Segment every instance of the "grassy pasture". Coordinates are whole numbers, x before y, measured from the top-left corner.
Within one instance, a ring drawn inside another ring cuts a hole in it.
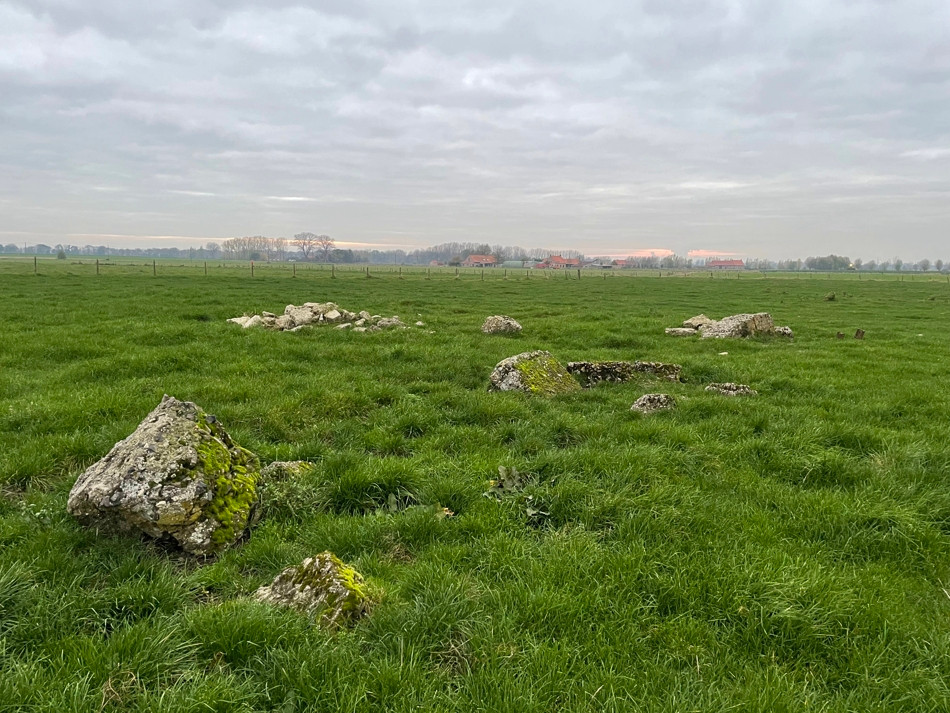
[[[0,710],[75,711],[555,711],[944,711],[950,709],[950,287],[940,280],[768,277],[581,279],[466,274],[376,273],[262,269],[250,280],[247,268],[160,264],[156,278],[146,262],[95,270],[87,258],[81,266],[66,261],[0,262]],[[96,537],[65,515],[65,499],[76,475],[132,430],[164,393],[195,401],[219,417],[236,440],[266,460],[302,458],[319,464],[311,476],[271,488],[261,524],[244,545],[200,566],[140,541]],[[330,634],[243,598],[286,566],[330,548],[386,592],[375,613],[350,630]],[[550,400],[484,392],[489,371],[503,357],[540,347],[563,359],[640,359],[680,362],[686,381],[608,385]],[[426,322],[426,328],[366,335],[318,329],[292,334],[239,329],[225,318],[310,300]],[[702,311],[713,317],[760,309],[795,329],[796,340],[701,340],[667,337],[662,330]],[[498,501],[483,496],[501,464],[533,475],[524,492]],[[628,411],[635,398],[655,390],[678,396],[678,410],[644,418]],[[485,315],[510,314],[526,325],[523,335],[487,337],[478,331]],[[724,399],[701,390],[709,381],[739,381],[760,390],[757,399]],[[435,505],[451,508],[455,517],[437,518]],[[849,338],[858,326],[868,331],[864,342]]]

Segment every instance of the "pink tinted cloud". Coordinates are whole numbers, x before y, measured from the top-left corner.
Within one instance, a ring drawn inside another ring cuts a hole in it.
[[[629,257],[649,257],[653,256],[661,258],[674,254],[674,251],[666,248],[642,248],[638,249],[633,249],[623,252],[612,252],[606,256],[617,259],[621,259]]]
[[[740,253],[725,251],[721,251],[702,249],[697,250],[689,250],[687,253],[687,257],[692,258],[710,258],[727,257],[740,256]]]

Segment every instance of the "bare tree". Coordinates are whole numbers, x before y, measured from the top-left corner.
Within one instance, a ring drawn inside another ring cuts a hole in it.
[[[925,272],[929,271],[931,263],[929,259],[924,258],[917,263],[918,270]]]
[[[943,270],[944,264],[943,260],[939,259],[937,259],[934,264],[935,268],[938,272],[942,272]]]
[[[284,261],[286,255],[286,244],[287,242],[285,238],[272,238],[268,245],[268,260]]]
[[[291,245],[298,248],[304,260],[308,261],[312,259],[318,244],[318,236],[310,232],[302,232],[295,235]]]
[[[206,252],[211,259],[218,259],[222,253],[221,247],[218,243],[214,242],[208,242],[205,247]]]
[[[320,251],[324,262],[329,262],[331,252],[335,245],[335,241],[329,235],[322,235],[316,236],[316,244]]]

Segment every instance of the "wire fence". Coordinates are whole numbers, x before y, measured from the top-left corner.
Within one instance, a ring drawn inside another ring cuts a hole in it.
[[[607,280],[629,278],[661,278],[739,280],[774,279],[840,280],[904,282],[940,281],[950,283],[950,274],[942,272],[864,271],[821,272],[817,271],[788,272],[782,271],[686,269],[611,269],[589,268],[573,269],[503,268],[484,268],[402,265],[238,261],[234,260],[191,260],[124,258],[58,259],[54,256],[0,256],[0,276],[12,274],[32,274],[50,276],[87,276],[138,275],[155,277],[168,276],[231,276],[248,278],[348,278],[492,280]]]

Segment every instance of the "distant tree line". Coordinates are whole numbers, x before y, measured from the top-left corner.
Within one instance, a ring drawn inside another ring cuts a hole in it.
[[[540,260],[555,254],[588,262],[584,254],[575,250],[558,250],[469,242],[450,242],[410,251],[400,249],[384,250],[358,250],[337,248],[334,239],[324,234],[300,232],[291,239],[266,237],[260,235],[230,238],[220,242],[209,242],[198,248],[157,247],[149,248],[117,248],[103,245],[41,244],[22,246],[10,243],[0,246],[5,254],[54,255],[62,259],[85,256],[96,257],[108,256],[189,259],[195,260],[314,261],[329,263],[348,263],[424,265],[436,262],[448,265],[458,265],[471,255],[492,255],[498,262]],[[899,272],[906,271],[925,272],[950,270],[950,261],[924,259],[909,264],[898,257],[888,260],[866,260],[831,254],[824,256],[812,256],[804,259],[772,260],[761,258],[745,259],[744,264],[746,270]],[[688,269],[705,267],[705,258],[690,258],[674,254],[662,255],[630,256],[623,260],[625,267],[644,269]],[[616,262],[612,257],[594,257],[589,260],[596,265],[606,266]]]
[[[204,246],[197,248],[159,247],[147,248],[120,248],[103,245],[88,245],[57,244],[53,246],[41,244],[21,246],[11,243],[2,246],[2,252],[6,254],[53,255],[64,258],[88,256],[103,257],[107,256],[128,257],[215,259],[222,258],[222,246],[215,242],[209,242]]]
[[[851,259],[846,256],[832,255],[807,258],[803,261],[780,261],[777,265],[778,269],[798,270],[839,271],[885,272],[890,271],[900,272],[904,271],[927,272],[933,270],[943,272],[945,264],[941,258],[934,261],[925,258],[913,263],[905,263],[900,257],[895,257],[891,260],[871,260],[865,261],[860,258]],[[794,263],[794,268],[790,263]]]

